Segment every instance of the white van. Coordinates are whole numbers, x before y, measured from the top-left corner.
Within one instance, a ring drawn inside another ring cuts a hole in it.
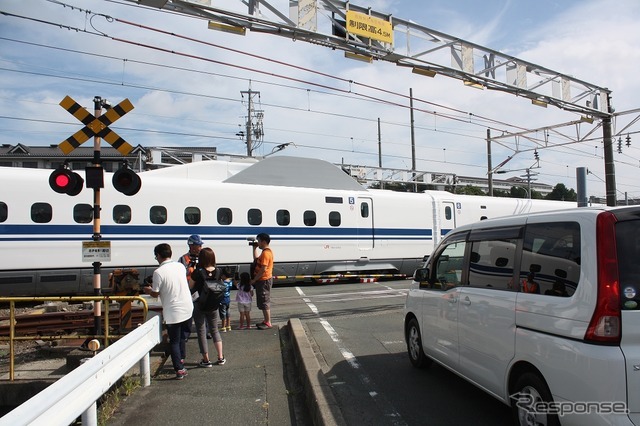
[[[583,208],[487,220],[456,228],[445,237],[430,257],[426,268],[417,270],[405,303],[404,331],[410,360],[415,367],[424,367],[436,361],[511,407],[520,425],[640,425],[640,206],[614,208]]]

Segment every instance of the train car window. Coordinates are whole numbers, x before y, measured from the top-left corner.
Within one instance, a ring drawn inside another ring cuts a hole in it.
[[[325,202],[328,203],[342,204],[343,202],[343,198],[341,197],[332,197],[328,196],[326,197],[325,198]]]
[[[0,222],[4,222],[7,220],[8,214],[8,207],[6,203],[2,202],[0,202]]]
[[[445,216],[446,220],[451,220],[452,218],[452,210],[450,206],[446,206],[445,209]]]
[[[329,213],[329,222],[330,226],[340,226],[341,222],[341,217],[340,213],[336,211],[333,211]]]
[[[162,224],[166,223],[167,219],[167,211],[166,207],[162,206],[152,206],[150,209],[150,219],[151,223],[156,224]]]
[[[130,223],[131,219],[131,208],[127,205],[115,205],[113,209],[113,219],[114,223],[123,224]]]
[[[250,225],[261,225],[262,223],[262,214],[261,210],[257,209],[249,209],[248,213],[247,214],[247,220]]]
[[[370,217],[369,216],[369,204],[365,202],[363,202],[362,204],[361,202],[360,209],[361,217],[364,218]]]
[[[282,226],[286,226],[290,224],[290,214],[288,210],[278,210],[276,214],[276,220],[278,225]]]
[[[306,226],[315,226],[316,222],[316,213],[313,211],[309,211],[309,210],[304,212],[303,217],[303,221]]]
[[[49,203],[36,202],[31,207],[31,218],[33,222],[38,223],[47,223],[51,221],[52,217],[52,207]]]
[[[73,211],[73,218],[76,223],[90,223],[93,219],[93,207],[88,204],[75,204]]]
[[[218,224],[221,225],[231,225],[231,222],[233,222],[233,214],[229,208],[225,207],[220,207],[217,214],[218,218]]]
[[[217,211],[217,220],[218,224],[223,225],[229,225],[231,224],[233,219],[232,212],[229,208],[219,208]]]
[[[184,217],[185,223],[192,225],[199,224],[201,220],[201,212],[199,208],[197,207],[186,207],[184,213]]]

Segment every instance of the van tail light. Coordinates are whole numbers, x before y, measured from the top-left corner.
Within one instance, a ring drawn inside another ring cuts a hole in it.
[[[596,223],[597,284],[597,300],[595,310],[585,335],[585,340],[595,343],[614,344],[619,344],[621,339],[621,317],[617,252],[615,229],[616,218],[612,212],[603,212],[597,216]]]

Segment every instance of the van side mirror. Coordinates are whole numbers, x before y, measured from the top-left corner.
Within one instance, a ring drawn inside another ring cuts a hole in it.
[[[422,269],[417,269],[414,273],[413,279],[417,282],[423,284],[421,283],[425,283],[428,281],[429,273],[429,269],[427,268],[420,268]]]

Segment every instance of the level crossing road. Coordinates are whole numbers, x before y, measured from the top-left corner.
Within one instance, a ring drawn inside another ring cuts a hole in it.
[[[272,291],[272,317],[275,322],[282,323],[295,316],[302,321],[318,359],[348,425],[372,424],[381,425],[454,425],[463,424],[486,425],[512,425],[509,408],[442,367],[435,364],[428,369],[415,369],[409,362],[403,335],[403,306],[410,280],[370,283],[277,285]],[[259,311],[252,311],[252,315],[260,315]]]

